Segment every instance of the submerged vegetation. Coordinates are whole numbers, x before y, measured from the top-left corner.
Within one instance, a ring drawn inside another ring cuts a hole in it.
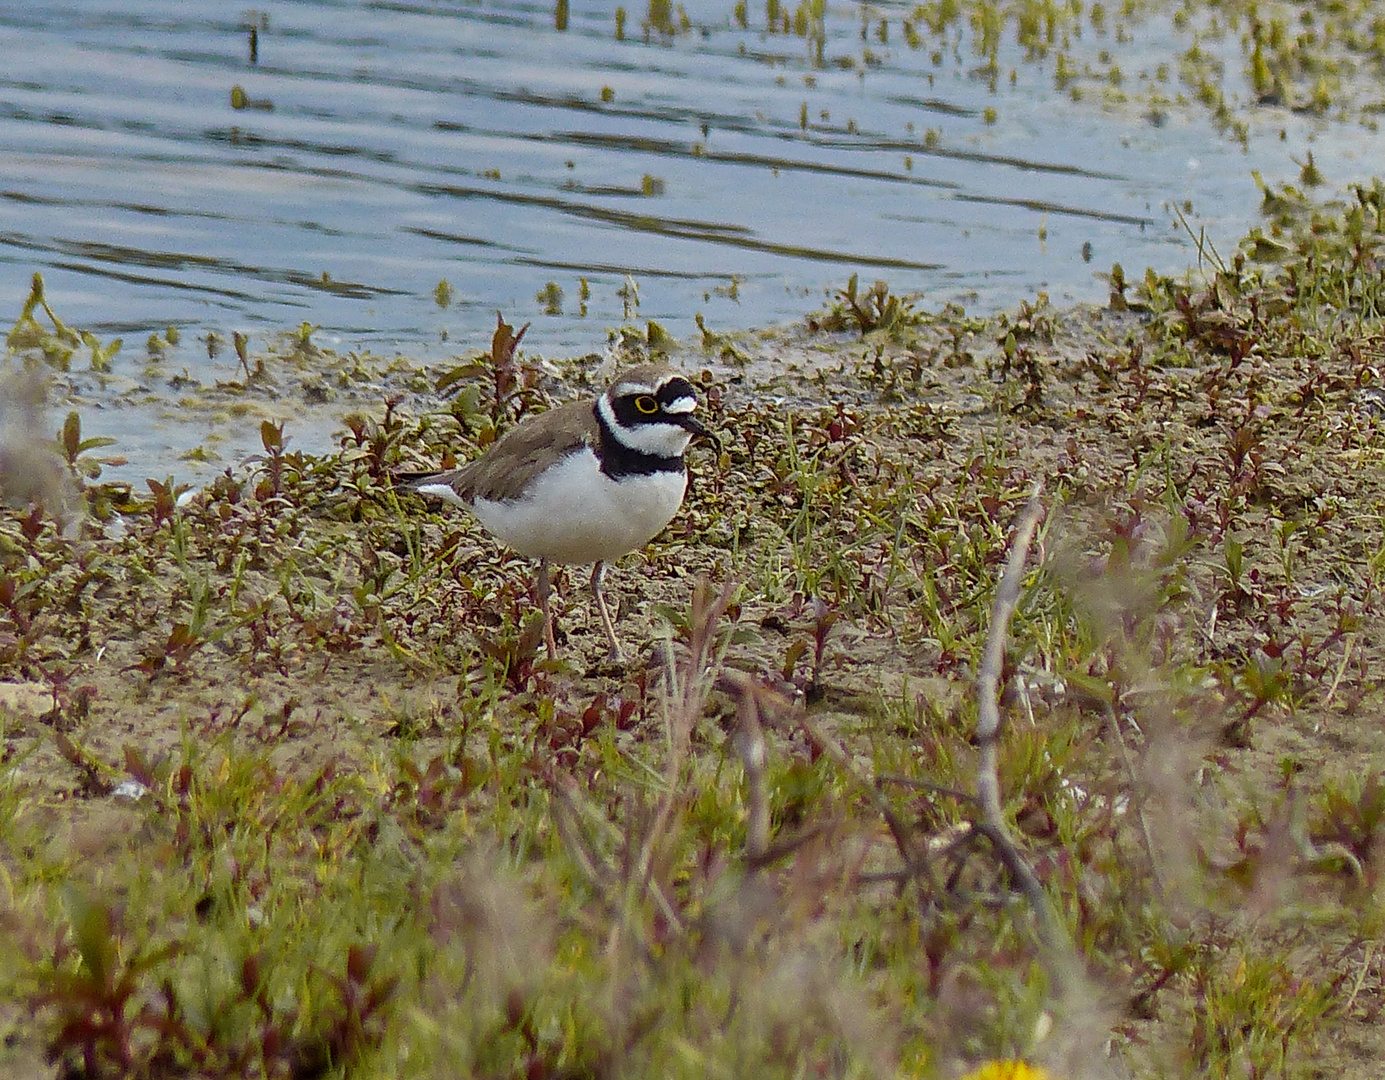
[[[729,21],[735,28],[802,38],[813,66],[867,72],[883,63],[884,52],[894,47],[927,54],[934,69],[960,68],[995,91],[1004,81],[1015,86],[1026,66],[1040,70],[1056,89],[1078,103],[1087,100],[1109,107],[1132,107],[1155,127],[1163,127],[1174,109],[1205,108],[1222,131],[1245,146],[1253,123],[1279,124],[1274,109],[1344,120],[1376,130],[1381,103],[1370,88],[1385,70],[1385,32],[1372,6],[1341,4],[1319,7],[1241,0],[1211,4],[1159,4],[1129,0],[1117,5],[1079,0],[926,0],[903,12],[861,7],[859,41],[848,44],[826,29],[827,7],[818,0],[805,0],[795,5],[770,0],[758,20],[745,3],[736,3]],[[685,15],[676,30],[653,2],[646,25],[659,25],[667,35],[693,30]],[[995,124],[1001,109],[986,107],[985,123]],[[1150,53],[1170,58],[1149,63]],[[806,103],[800,125],[809,126]]]
[[[644,655],[626,669],[609,669],[576,576],[558,581],[565,660],[543,658],[527,572],[464,518],[397,494],[394,471],[468,458],[522,416],[601,382],[591,359],[539,362],[502,320],[487,351],[351,417],[330,453],[294,449],[291,425],[262,421],[258,459],[197,489],[105,482],[77,413],[40,440],[41,395],[9,395],[0,459],[0,697],[0,1067],[7,1076],[959,1076],[1373,1076],[1379,1058],[1382,642],[1380,280],[1385,194],[1377,182],[1340,207],[1316,207],[1268,189],[1265,228],[1185,281],[1112,269],[1109,307],[1062,314],[1041,298],[987,321],[851,282],[805,329],[778,336],[712,334],[690,364],[722,451],[693,450],[689,503],[667,532],[613,573],[622,636]],[[37,286],[11,340],[10,391],[72,346]],[[1015,522],[1038,485],[1044,513],[1008,629],[990,616]],[[241,359],[250,395],[283,364],[331,361],[304,322],[288,355]],[[975,682],[989,642],[1002,643],[1000,739],[986,737]],[[998,828],[976,796],[993,751],[1002,818]],[[672,344],[652,329],[621,336],[627,357]],[[41,462],[43,483],[21,489],[16,462]]]

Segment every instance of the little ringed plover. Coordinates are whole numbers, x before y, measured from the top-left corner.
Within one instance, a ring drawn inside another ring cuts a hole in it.
[[[591,587],[614,657],[624,659],[602,591],[605,564],[645,545],[670,522],[682,503],[688,482],[684,453],[695,435],[716,440],[693,415],[698,403],[693,386],[674,370],[659,364],[642,364],[622,371],[598,398],[571,402],[523,420],[469,465],[447,471],[403,474],[399,478],[404,488],[469,508],[487,531],[519,554],[539,560],[538,589],[548,656],[557,656],[549,607],[549,563],[594,564]]]

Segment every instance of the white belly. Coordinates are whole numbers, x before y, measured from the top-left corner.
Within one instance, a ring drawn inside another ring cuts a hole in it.
[[[475,500],[472,511],[487,531],[522,555],[563,563],[587,564],[614,559],[646,545],[674,516],[682,502],[687,484],[686,472],[660,472],[645,476],[630,476],[616,482],[600,472],[597,460],[591,450],[584,450],[537,478],[520,501]]]

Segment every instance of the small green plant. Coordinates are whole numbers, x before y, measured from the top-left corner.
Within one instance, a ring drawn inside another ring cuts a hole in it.
[[[80,416],[75,410],[67,415],[58,438],[58,449],[72,476],[80,480],[90,480],[99,477],[103,467],[109,461],[90,456],[91,451],[114,445],[116,440],[110,437],[96,437],[82,438]]]
[[[234,331],[232,337],[234,350],[243,372],[247,384],[254,380],[263,378],[265,374],[263,358],[257,356],[252,371],[248,348],[248,336],[239,331]]]
[[[6,338],[6,349],[11,354],[37,354],[50,366],[62,371],[69,371],[74,354],[79,346],[84,345],[91,350],[89,365],[92,371],[105,372],[111,371],[111,362],[122,346],[122,340],[117,338],[104,345],[91,332],[70,327],[57,316],[46,299],[44,279],[40,273],[34,273],[31,283],[31,289],[19,316]],[[40,310],[47,316],[52,329],[43,326],[34,314]]]
[[[312,335],[322,327],[318,325],[303,321],[293,333],[291,341],[291,350],[293,358],[301,360],[314,358],[320,354],[320,349],[312,340]]]
[[[65,893],[72,945],[60,943],[43,988],[32,1003],[53,1016],[56,1029],[48,1044],[49,1057],[90,1080],[157,1074],[173,1069],[208,1077],[238,1077],[253,1069],[263,1075],[316,1075],[332,1065],[348,1065],[378,1045],[398,979],[391,975],[371,977],[378,946],[350,946],[343,974],[318,973],[327,993],[319,1030],[301,1032],[296,1013],[271,1000],[265,978],[266,961],[262,954],[248,954],[239,967],[239,984],[220,1005],[223,1015],[207,1016],[197,1004],[198,992],[179,987],[166,973],[187,948],[179,941],[134,946],[113,911],[71,887]],[[69,949],[76,952],[75,968],[67,962]]]
[[[488,384],[485,396],[490,427],[483,430],[478,441],[485,446],[496,437],[496,426],[507,417],[514,418],[524,414],[536,398],[537,372],[524,361],[519,347],[530,324],[526,323],[517,330],[497,312],[497,323],[489,352],[477,355],[472,361],[448,370],[437,379],[435,386],[437,393],[457,394],[472,383]],[[465,419],[480,403],[480,396],[470,399],[463,396],[461,400]]]
[[[617,291],[617,295],[621,301],[623,310],[622,319],[629,322],[638,311],[640,301],[638,282],[632,277],[627,274],[621,287]]]
[[[1322,849],[1324,856],[1331,858],[1335,849],[1349,854],[1355,863],[1346,862],[1342,869],[1360,870],[1360,884],[1373,889],[1381,875],[1382,844],[1385,840],[1385,777],[1373,772],[1363,776],[1356,774],[1329,779],[1313,803],[1310,831],[1312,838]]]
[[[836,293],[836,300],[826,313],[813,319],[813,323],[817,328],[831,332],[852,328],[859,332],[862,337],[878,332],[894,340],[905,341],[909,336],[909,331],[922,323],[923,317],[915,311],[913,306],[915,298],[899,296],[891,293],[887,282],[879,280],[865,293],[858,292],[858,278],[853,273],[845,288]]]
[[[1201,964],[1191,967],[1200,1006],[1193,1031],[1191,1051],[1202,1076],[1230,1078],[1249,1069],[1260,1075],[1284,1075],[1288,1069],[1297,1032],[1314,1026],[1331,1008],[1331,989],[1296,976],[1281,960],[1242,954],[1229,956],[1206,956]]]
[[[545,315],[554,316],[562,315],[563,310],[563,300],[564,294],[562,288],[555,282],[550,281],[540,290],[535,299],[540,305]]]

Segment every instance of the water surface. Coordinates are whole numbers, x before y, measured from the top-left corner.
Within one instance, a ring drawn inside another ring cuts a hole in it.
[[[199,337],[247,332],[253,344],[307,321],[321,344],[439,358],[482,345],[499,311],[515,323],[534,321],[525,344],[550,354],[598,351],[621,321],[652,319],[686,337],[698,312],[717,330],[796,321],[854,273],[925,298],[990,311],[1047,290],[1055,302],[1104,299],[1107,288],[1094,275],[1119,259],[1129,271],[1183,269],[1196,255],[1169,208],[1188,203],[1192,222],[1225,248],[1256,218],[1255,168],[1272,181],[1294,177],[1312,139],[1321,166],[1349,171],[1379,149],[1363,132],[1338,135],[1311,119],[1267,109],[1244,150],[1195,106],[1148,110],[1139,102],[1182,43],[1170,27],[1151,23],[1125,44],[1090,28],[1068,48],[1077,58],[1119,49],[1131,102],[1123,106],[1057,85],[1053,55],[1027,59],[1007,27],[995,70],[987,74],[964,26],[910,48],[901,29],[914,4],[832,5],[811,38],[767,30],[763,6],[738,26],[733,3],[686,3],[687,29],[643,27],[648,10],[631,7],[620,41],[612,7],[580,0],[561,7],[512,1],[387,3],[303,0],[248,11],[207,0],[167,5],[87,0],[0,5],[0,304],[17,312],[35,270],[44,272],[54,307],[72,324],[127,339],[118,367],[138,371],[147,334],[173,324],[183,339],[165,362],[194,376],[210,368]],[[1205,42],[1237,64],[1235,41]],[[446,279],[453,301],[441,308],[434,292]],[[92,421],[121,429],[117,416]]]

